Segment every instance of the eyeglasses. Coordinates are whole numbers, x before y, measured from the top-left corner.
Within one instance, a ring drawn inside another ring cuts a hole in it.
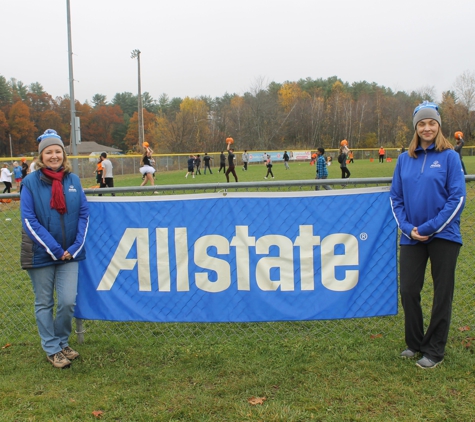
[[[419,111],[424,108],[431,108],[437,111],[438,113],[438,105],[432,102],[426,101],[424,101],[424,102],[420,104],[414,109],[413,116]]]

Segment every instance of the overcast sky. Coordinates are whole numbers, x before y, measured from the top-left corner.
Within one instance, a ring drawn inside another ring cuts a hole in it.
[[[433,0],[429,2],[416,0],[181,0],[70,0],[75,91],[75,98],[81,102],[90,101],[95,93],[106,95],[109,102],[119,91],[137,93],[137,60],[129,58],[133,49],[141,50],[142,92],[148,91],[155,100],[165,93],[170,97],[223,96],[226,92],[242,94],[257,86],[259,81],[283,83],[309,77],[315,79],[337,76],[345,82],[366,81],[407,92],[427,86],[434,87],[438,99],[443,91],[453,88],[456,78],[466,70],[475,71],[474,27],[475,0]],[[7,79],[15,78],[27,85],[38,81],[52,97],[69,94],[67,19],[67,0],[0,0],[1,19],[0,74]]]

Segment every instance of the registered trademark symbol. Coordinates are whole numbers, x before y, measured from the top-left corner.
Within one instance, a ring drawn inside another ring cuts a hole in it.
[[[367,240],[368,236],[366,232],[365,234],[364,232],[360,234],[360,238],[362,241]]]

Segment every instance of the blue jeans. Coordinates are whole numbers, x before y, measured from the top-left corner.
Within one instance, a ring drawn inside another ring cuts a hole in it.
[[[35,298],[35,315],[42,346],[43,350],[50,356],[60,351],[68,345],[68,341],[72,330],[72,322],[73,314],[76,302],[78,278],[78,262],[70,262],[65,264],[49,266],[27,270],[32,282]],[[54,293],[55,289],[57,298],[57,306],[55,318],[53,315],[54,299]]]

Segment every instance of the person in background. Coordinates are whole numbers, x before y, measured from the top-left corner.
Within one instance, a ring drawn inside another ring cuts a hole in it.
[[[13,171],[16,184],[16,190],[19,191],[22,180],[22,168],[17,161],[14,161],[13,164]]]
[[[392,211],[401,232],[399,265],[401,302],[404,310],[405,326],[405,340],[407,347],[400,356],[404,358],[413,358],[421,352],[422,358],[417,361],[416,366],[425,369],[434,368],[443,361],[450,326],[455,280],[455,272],[457,260],[462,243],[460,228],[460,217],[466,201],[466,190],[464,176],[459,157],[448,140],[443,136],[441,128],[441,117],[436,104],[425,101],[415,108],[413,115],[413,125],[415,132],[407,151],[399,156],[394,173],[390,193]],[[425,331],[421,304],[421,296],[428,259],[431,263],[431,272],[434,291],[430,321]]]
[[[340,153],[338,157],[338,163],[339,161],[342,177],[343,179],[348,178],[349,178],[351,174],[348,168],[347,167],[347,154],[348,148],[345,146],[340,146]]]
[[[385,151],[385,150],[382,145],[378,151],[379,159],[379,163],[384,163]]]
[[[221,151],[220,158],[220,166],[218,172],[219,174],[221,170],[222,168],[225,173],[226,171],[226,156],[224,155],[224,151]]]
[[[249,159],[249,155],[245,149],[242,155],[243,168],[242,169],[243,171],[247,171],[248,163]]]
[[[2,168],[1,170],[0,181],[4,182],[5,188],[3,192],[4,193],[11,193],[12,184],[12,180],[11,177],[14,173],[10,171],[8,167],[8,163],[4,163]]]
[[[273,165],[272,162],[271,157],[268,153],[267,155],[267,159],[266,164],[267,170],[266,177],[265,175],[264,179],[267,179],[270,174],[273,179],[274,179],[274,176],[272,170]]]
[[[465,176],[467,174],[466,170],[462,157],[462,149],[464,145],[464,142],[462,132],[456,132],[455,134],[456,140],[456,144],[454,148],[454,149],[459,155],[459,159],[460,157],[462,168]]]
[[[76,302],[79,262],[87,258],[84,246],[89,222],[89,208],[78,176],[73,173],[60,137],[53,129],[48,129],[39,138],[37,170],[24,178],[21,189],[20,211],[22,224],[21,265],[28,273],[31,280],[35,297],[35,315],[42,346],[48,361],[56,368],[67,368],[80,354],[69,346],[69,339],[72,329],[72,319]],[[55,297],[57,305],[54,313]]]
[[[113,174],[113,166],[111,162],[107,157],[107,153],[103,152],[100,157],[101,157],[102,162],[101,162],[103,170],[102,179],[100,186],[100,188],[110,187],[110,188],[114,187]],[[111,196],[115,196],[114,192]]]
[[[95,169],[94,173],[96,176],[96,182],[100,185],[102,181],[103,168],[102,167],[102,159],[100,156],[96,165],[96,169]]]
[[[350,150],[348,155],[349,163],[354,163],[354,155],[352,150]]]
[[[230,143],[227,144],[228,156],[228,168],[226,172],[225,173],[228,184],[229,182],[229,174],[232,173],[234,177],[236,182],[238,182],[238,178],[236,173],[235,170],[235,162],[236,158],[234,153],[234,149],[230,147]]]
[[[194,170],[195,162],[195,157],[194,155],[190,155],[187,162],[187,173],[186,173],[185,177],[186,179],[191,172],[192,178],[195,178]]]
[[[201,175],[200,167],[201,165],[201,159],[199,154],[197,155],[196,156],[195,161],[194,166],[195,164],[195,174],[198,175],[198,174]]]
[[[213,158],[210,156],[205,152],[205,154],[203,158],[204,166],[204,174],[206,174],[206,169],[208,169],[210,174],[212,174],[212,172],[210,166],[210,162]]]
[[[22,173],[22,179],[24,179],[26,177],[29,172],[29,167],[26,161],[27,161],[26,157],[22,157],[21,159],[22,165],[21,163]]]
[[[316,164],[316,179],[327,179],[328,177],[328,173],[327,164],[324,155],[325,151],[324,148],[320,147],[317,150],[317,154],[318,156]],[[332,188],[328,185],[323,185],[324,189],[327,190],[332,190]],[[316,184],[315,189],[315,190],[319,190],[321,186],[317,185]]]
[[[289,162],[290,158],[288,153],[286,152],[288,151],[284,151],[284,152],[283,156],[285,169],[287,170],[291,167],[289,167]]]
[[[146,148],[143,154],[141,161],[141,166],[139,170],[142,175],[144,179],[140,186],[145,186],[149,181],[152,186],[154,185],[154,177],[155,169],[152,164],[152,151],[150,148]]]
[[[36,169],[37,156],[34,156],[31,163],[30,162],[29,169],[29,173],[31,173],[35,171]]]

